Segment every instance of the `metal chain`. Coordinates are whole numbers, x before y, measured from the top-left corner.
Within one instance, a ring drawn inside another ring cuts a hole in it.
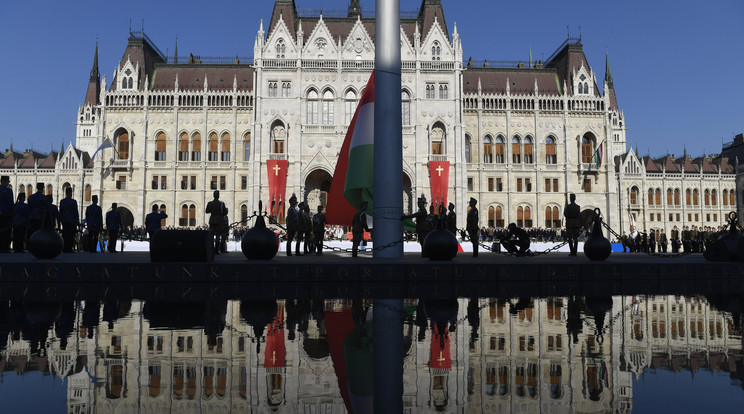
[[[488,251],[505,256],[516,257],[532,257],[547,254],[557,250],[568,244],[568,240],[567,240],[540,252],[535,252],[529,251],[523,254],[508,252],[497,251],[493,251],[491,247],[483,243],[479,243],[479,245]],[[590,223],[581,228],[579,232],[586,230],[591,227],[592,223]],[[493,239],[501,244],[501,239]]]

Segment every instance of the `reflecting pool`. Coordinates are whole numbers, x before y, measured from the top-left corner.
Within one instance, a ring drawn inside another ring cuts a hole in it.
[[[342,298],[313,300],[214,300],[206,302],[157,302],[140,300],[43,302],[5,301],[0,307],[0,406],[3,412],[133,413],[138,412],[207,412],[372,413],[375,328],[375,300]],[[595,297],[404,299],[398,311],[403,329],[390,340],[403,342],[402,404],[406,413],[525,413],[738,412],[744,405],[741,298],[737,296],[688,297],[639,295]]]

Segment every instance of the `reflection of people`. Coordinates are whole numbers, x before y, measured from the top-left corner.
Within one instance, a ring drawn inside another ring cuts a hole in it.
[[[468,233],[469,238],[473,246],[473,257],[478,257],[479,229],[479,220],[478,211],[476,207],[477,201],[476,199],[471,197],[469,203],[469,209],[467,215],[466,230]]]
[[[570,256],[577,256],[578,238],[581,227],[580,213],[580,206],[575,203],[576,194],[570,193],[570,203],[567,204],[564,209],[564,216],[566,219],[566,230],[569,248],[570,250]]]
[[[507,230],[504,234],[504,238],[501,239],[501,243],[508,252],[517,254],[518,256],[525,255],[529,249],[530,243],[529,237],[527,233],[524,229],[517,227],[515,223],[510,223]]]
[[[122,216],[117,209],[117,203],[112,203],[111,209],[106,215],[106,226],[108,234],[108,252],[112,253],[116,253],[116,242],[120,231],[123,226]]]
[[[99,240],[99,235],[100,231],[103,226],[103,221],[102,210],[98,203],[98,195],[92,195],[92,204],[87,207],[86,210],[85,218],[88,228],[88,243],[87,250],[92,253],[96,253]]]
[[[216,189],[213,193],[213,200],[208,203],[206,207],[206,213],[210,214],[209,223],[210,230],[213,232],[214,240],[214,253],[219,255],[222,248],[222,243],[224,235],[226,232],[225,226],[226,228],[225,218],[229,211],[222,201],[219,200],[220,191]]]
[[[65,191],[66,197],[59,202],[59,207],[62,225],[62,233],[64,244],[63,252],[72,252],[73,250],[74,237],[79,225],[78,203],[72,197],[73,192],[71,187],[67,187]]]
[[[359,209],[355,213],[352,222],[352,257],[357,257],[358,248],[360,243],[363,239],[364,230],[365,231],[369,232],[370,230],[367,224],[367,219],[366,210],[369,204],[364,200],[360,205]]]
[[[290,206],[287,210],[286,223],[287,238],[286,249],[287,256],[291,256],[291,244],[296,234],[298,229],[298,220],[297,199],[294,193],[289,200]],[[299,247],[299,239],[297,245],[296,254],[300,256]]]
[[[147,215],[145,219],[145,225],[149,240],[152,240],[153,235],[159,230],[161,229],[162,220],[168,217],[166,213],[161,210],[159,210],[157,205],[152,205],[152,212]]]

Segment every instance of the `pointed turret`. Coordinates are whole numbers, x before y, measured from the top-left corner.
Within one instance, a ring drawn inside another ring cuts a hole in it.
[[[604,79],[606,87],[605,94],[608,95],[610,103],[610,109],[618,110],[618,106],[615,92],[613,79],[611,74],[609,60],[609,54],[607,50],[606,55],[606,62],[605,79]]]
[[[358,17],[362,15],[362,9],[359,0],[350,0],[350,2],[348,8],[348,17]]]
[[[100,76],[98,64],[98,42],[97,40],[95,50],[93,64],[90,74],[89,83],[86,94],[85,101],[84,105],[97,105],[99,101],[100,89]]]
[[[177,35],[176,38],[174,52],[174,59],[173,63],[176,64],[178,64],[178,50]]]

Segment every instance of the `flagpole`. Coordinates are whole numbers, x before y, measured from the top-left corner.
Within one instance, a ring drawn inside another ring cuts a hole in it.
[[[374,164],[373,235],[374,247],[388,246],[401,240],[403,235],[402,158],[401,76],[400,35],[400,0],[376,0],[375,91],[374,116]],[[399,299],[375,299],[373,307],[374,331],[374,413],[403,413],[403,328],[402,323],[403,301]],[[380,250],[374,250],[374,258],[403,258],[402,242]]]

